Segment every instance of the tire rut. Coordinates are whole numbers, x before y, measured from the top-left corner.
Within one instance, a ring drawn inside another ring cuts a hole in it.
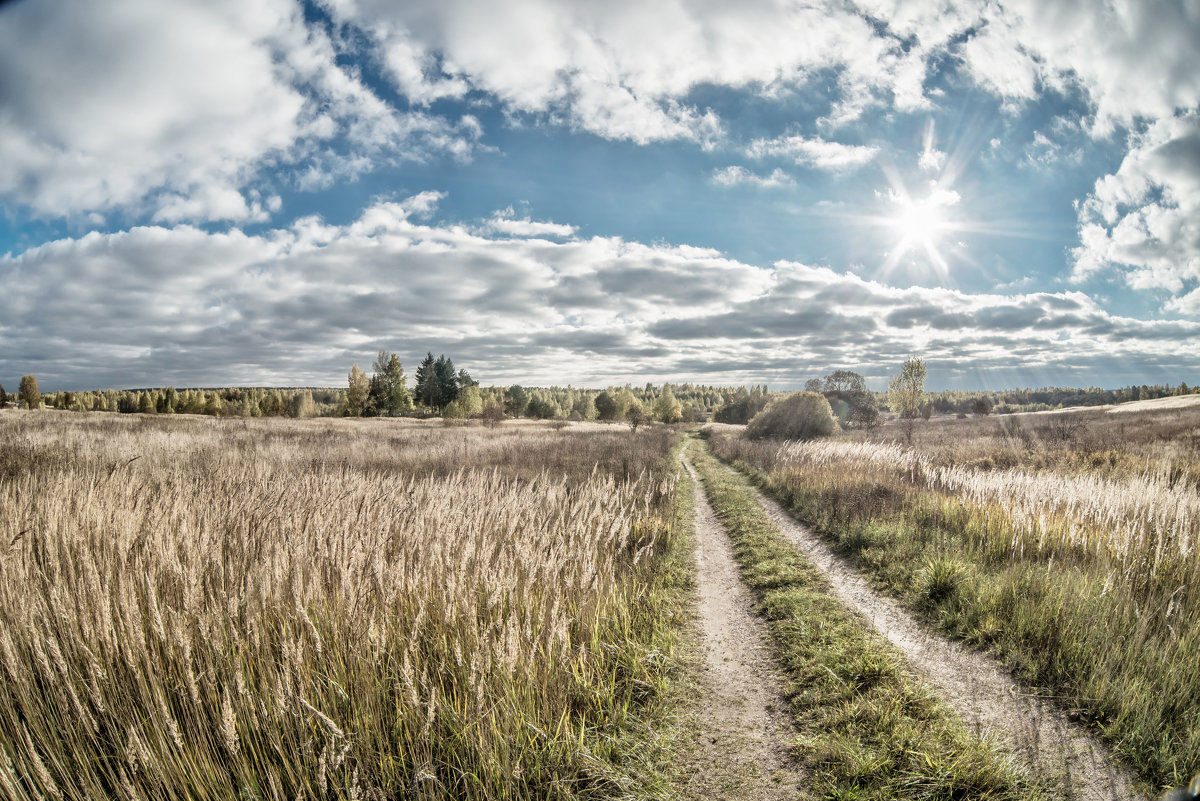
[[[1059,783],[1064,798],[1082,801],[1128,801],[1149,798],[1135,792],[1132,776],[1117,764],[1110,750],[1078,724],[1073,723],[1055,702],[1022,692],[1011,675],[993,658],[926,630],[895,601],[874,591],[861,573],[832,552],[829,546],[784,510],[780,504],[755,490],[758,501],[784,535],[827,575],[839,600],[862,615],[906,656],[915,670],[921,674],[976,734],[999,739],[1042,774]]]
[[[779,801],[796,798],[807,779],[789,755],[788,742],[794,736],[782,692],[783,678],[773,662],[761,622],[754,610],[753,596],[742,580],[728,535],[715,515],[693,467],[684,456],[683,463],[694,481],[698,628],[700,636],[700,691],[695,701],[694,747],[684,758],[688,778],[681,792],[684,798],[752,801]]]

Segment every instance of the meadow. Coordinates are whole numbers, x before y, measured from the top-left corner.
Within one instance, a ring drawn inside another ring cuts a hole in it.
[[[1157,787],[1185,783],[1200,767],[1200,672],[1195,668],[1200,633],[1200,405],[1152,403],[1105,409],[969,419],[945,418],[918,425],[910,446],[895,425],[804,443],[747,442],[731,427],[711,432],[713,453],[740,467],[887,590],[940,629],[998,654],[1028,686],[1058,698],[1080,719],[1094,726],[1147,783]]]
[[[653,723],[674,653],[681,611],[679,549],[687,537],[675,520],[676,435],[664,427],[651,430],[439,427],[389,420],[249,420],[7,411],[0,420],[0,796],[13,799],[582,798],[656,794],[661,779]]]

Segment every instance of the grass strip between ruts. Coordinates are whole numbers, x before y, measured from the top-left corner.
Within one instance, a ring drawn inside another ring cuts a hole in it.
[[[798,731],[794,752],[813,776],[812,797],[828,799],[1032,799],[1049,797],[1045,785],[1022,768],[997,745],[969,734],[954,714],[908,669],[902,656],[884,638],[834,598],[822,572],[788,543],[760,506],[748,481],[695,445],[689,455],[701,477],[711,503],[734,543],[736,560],[765,617],[776,652],[789,681],[787,694]]]

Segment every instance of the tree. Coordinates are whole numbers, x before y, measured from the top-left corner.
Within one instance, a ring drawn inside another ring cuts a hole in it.
[[[479,386],[479,382],[473,379],[465,368],[461,368],[458,372],[456,380],[460,390],[469,386]]]
[[[612,395],[606,390],[600,392],[596,397],[593,403],[597,415],[597,419],[603,421],[616,421],[617,406],[616,402]]]
[[[676,398],[669,385],[664,384],[662,391],[656,400],[654,406],[654,417],[660,421],[669,424],[679,421],[682,416],[682,408],[680,403]]]
[[[498,398],[492,395],[483,405],[481,414],[485,425],[490,428],[494,427],[504,419],[505,415],[504,403]]]
[[[444,408],[441,415],[446,424],[456,423],[463,420],[466,416],[459,401],[455,400],[447,404]]]
[[[426,408],[435,408],[439,406],[440,391],[435,368],[435,360],[430,351],[416,370],[416,379],[415,394],[417,403]]]
[[[149,392],[143,392],[139,394],[138,405],[138,412],[145,414],[156,414],[156,407],[153,399]]]
[[[900,373],[893,377],[889,384],[889,404],[900,419],[907,441],[911,444],[916,419],[925,404],[925,391],[926,367],[922,359],[914,357],[909,359],[902,365]]]
[[[588,420],[596,417],[597,413],[593,398],[589,393],[581,392],[576,397],[572,406],[571,415],[573,419],[577,416],[579,420]]]
[[[224,404],[219,394],[215,390],[207,395],[208,396],[204,406],[204,414],[219,417],[224,413]]]
[[[315,413],[315,403],[311,391],[298,392],[292,396],[290,404],[291,415],[296,418],[303,418],[312,417]]]
[[[617,409],[615,419],[629,421],[628,415],[633,408],[642,406],[640,402],[629,387],[625,387],[620,390],[615,397],[615,401]]]
[[[438,390],[437,404],[438,408],[442,408],[457,399],[459,390],[458,380],[452,360],[440,354],[434,364],[434,368]]]
[[[768,438],[786,440],[805,440],[832,435],[836,425],[830,405],[824,394],[804,391],[774,398],[748,424],[745,434],[747,438],[754,439]]]
[[[984,416],[992,414],[992,403],[985,397],[978,397],[971,402],[971,411],[978,416]]]
[[[28,409],[36,409],[40,408],[41,402],[41,395],[36,378],[31,375],[24,375],[20,381],[18,394],[19,406]]]
[[[507,413],[513,417],[520,417],[525,413],[530,401],[530,396],[529,392],[519,385],[512,385],[505,390],[505,409]]]
[[[641,403],[635,400],[625,411],[624,418],[630,427],[632,432],[636,433],[637,428],[641,425],[649,421],[650,419]]]
[[[345,416],[357,417],[362,416],[365,410],[369,395],[370,383],[365,373],[359,367],[355,362],[348,376],[348,387],[345,400]]]
[[[713,416],[714,421],[723,423],[736,424],[746,424],[765,407],[769,399],[765,387],[760,390],[757,386],[748,391],[745,387],[739,387],[733,395],[727,398],[723,405],[717,409]]]
[[[878,425],[879,416],[874,394],[867,388],[865,380],[860,374],[846,370],[837,370],[820,381],[809,381],[806,385],[806,389],[815,384],[818,392],[824,394],[839,421],[847,428],[872,428]]]
[[[8,396],[3,387],[0,383],[0,409],[4,408],[8,401]]]
[[[394,416],[412,409],[412,401],[406,385],[406,377],[401,363],[397,354],[380,350],[375,361],[368,394],[369,401],[363,413]]]
[[[480,390],[477,384],[471,384],[460,388],[459,396],[456,402],[461,408],[463,415],[468,418],[478,417],[483,412],[483,403]]]

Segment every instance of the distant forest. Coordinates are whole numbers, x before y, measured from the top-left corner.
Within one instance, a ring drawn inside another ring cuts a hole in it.
[[[550,420],[591,420],[627,422],[644,420],[747,423],[773,395],[765,384],[733,387],[689,383],[612,386],[602,389],[567,387],[480,386],[466,370],[456,370],[450,358],[429,354],[417,369],[412,386],[396,354],[380,353],[370,376],[355,364],[349,373],[346,387],[266,387],[97,389],[92,391],[39,393],[35,376],[23,377],[19,394],[8,394],[0,384],[0,404],[50,408],[73,411],[160,414],[196,414],[239,417],[282,416],[288,417],[399,416],[496,419],[515,417]],[[924,414],[1003,414],[1111,404],[1200,392],[1184,383],[1131,386],[1117,389],[1052,387],[1032,389],[927,392]],[[809,380],[805,389],[826,393],[838,414],[839,398],[843,409],[873,408],[888,412],[888,393],[867,391],[861,375],[841,369],[822,379]],[[874,425],[878,418],[871,412],[866,418],[848,420],[853,427]]]

